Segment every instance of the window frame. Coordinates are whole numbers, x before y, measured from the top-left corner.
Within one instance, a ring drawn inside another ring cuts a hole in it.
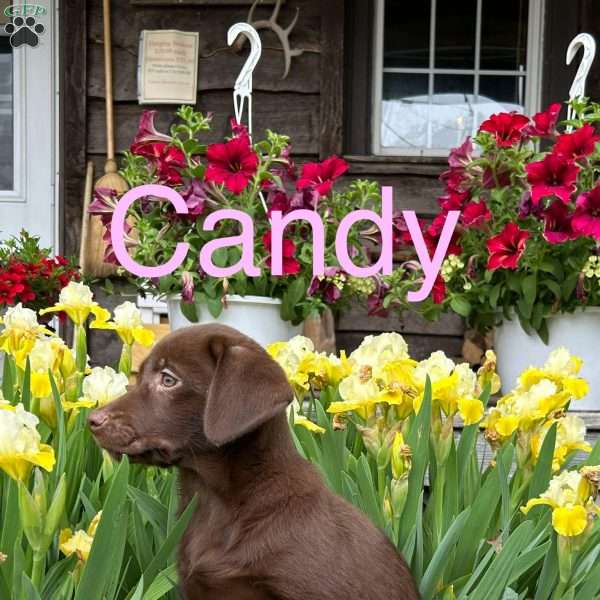
[[[371,152],[377,156],[416,157],[445,157],[448,153],[448,149],[434,148],[410,148],[381,146],[382,97],[384,68],[383,63],[384,35],[385,0],[374,0],[374,35],[372,93]],[[530,114],[540,110],[542,77],[542,52],[543,44],[544,0],[529,0],[527,43],[527,63],[525,71],[525,113]],[[483,0],[477,0],[477,22],[476,29],[475,62],[473,69],[435,69],[432,60],[435,50],[435,7],[440,0],[431,0],[433,5],[433,13],[430,19],[430,65],[426,68],[388,68],[386,72],[429,74],[429,87],[431,91],[434,72],[453,75],[473,75],[477,82],[480,75],[519,75],[520,71],[484,70],[479,68],[481,42],[480,38]]]
[[[26,96],[26,79],[23,75],[26,71],[26,56],[24,52],[16,52],[13,49],[12,58],[13,77],[12,100],[13,122],[13,185],[11,190],[0,190],[0,202],[26,202],[26,175],[25,171],[26,159],[25,120],[24,100]],[[1,33],[3,37],[9,37],[8,34]]]

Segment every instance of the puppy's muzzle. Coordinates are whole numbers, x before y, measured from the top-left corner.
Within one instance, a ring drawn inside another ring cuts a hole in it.
[[[178,463],[181,458],[181,453],[178,448],[168,441],[156,436],[141,435],[129,424],[123,413],[113,411],[110,406],[92,411],[88,417],[88,422],[91,430],[99,445],[106,450],[116,459],[124,454],[129,456],[132,462],[167,467]]]
[[[112,414],[108,406],[92,411],[88,417],[88,423],[93,434],[101,446],[110,451],[121,453],[126,453],[128,447],[133,443],[137,436],[135,430],[124,422],[122,418],[117,415]]]

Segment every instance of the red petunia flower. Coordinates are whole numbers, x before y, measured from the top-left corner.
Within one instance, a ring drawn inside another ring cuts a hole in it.
[[[600,241],[600,183],[590,191],[582,194],[577,198],[575,213],[572,220],[573,230],[579,234],[592,237],[596,240]]]
[[[559,136],[554,148],[553,152],[568,159],[580,159],[593,153],[595,148],[595,144],[600,140],[600,136],[596,135],[594,127],[589,124],[585,124],[580,128],[570,133]]]
[[[487,132],[493,135],[498,146],[501,147],[509,147],[521,141],[524,137],[523,129],[529,124],[529,119],[525,116],[512,111],[511,113],[499,113],[493,115],[481,124],[479,131]]]
[[[465,184],[470,180],[464,167],[458,168],[451,168],[441,174],[439,178],[445,185],[447,191],[452,192],[461,193],[465,192]]]
[[[205,180],[212,183],[223,184],[232,193],[239,194],[246,188],[249,182],[256,174],[259,162],[258,156],[252,148],[249,137],[245,135],[240,135],[224,143],[212,144],[208,146],[207,153],[208,165],[205,172]]]
[[[526,135],[540,137],[552,136],[556,131],[556,126],[561,108],[561,103],[553,103],[545,111],[537,113],[532,117],[533,123],[524,128],[523,131]]]
[[[471,198],[471,191],[459,191],[450,189],[446,195],[440,196],[437,200],[438,204],[443,211],[458,210],[462,210],[465,205]]]
[[[444,281],[442,277],[438,273],[438,275],[432,289],[432,299],[435,304],[442,304],[446,296],[446,286]]]
[[[248,128],[244,124],[238,123],[235,118],[230,118],[230,126],[234,137],[249,137],[249,133]]]
[[[544,230],[543,237],[551,244],[560,244],[575,239],[580,236],[573,230],[572,214],[571,216],[568,206],[559,200],[555,200],[544,212]]]
[[[483,200],[471,202],[464,206],[461,215],[461,221],[464,226],[469,228],[473,227],[474,228],[478,227],[491,220],[491,214],[487,205]]]
[[[447,213],[443,212],[438,214],[429,225],[425,227],[423,235],[424,241],[431,257],[433,256],[437,247],[441,233],[447,217]],[[457,232],[455,231],[451,239],[446,255],[460,255],[462,252],[462,248],[459,243],[459,237]]]
[[[133,154],[146,157],[155,167],[159,182],[168,185],[177,185],[182,183],[182,177],[179,169],[186,167],[185,155],[180,149],[170,145],[166,142],[153,142],[151,143],[141,142],[132,144],[130,150]]]
[[[285,214],[291,210],[290,200],[287,195],[284,191],[277,190],[269,193],[267,200],[268,208],[268,216],[270,220],[273,211],[279,211],[283,214]]]
[[[316,189],[320,195],[325,196],[330,193],[335,181],[348,170],[348,163],[342,159],[334,155],[326,159],[320,163],[307,163],[303,166],[301,174],[297,182],[296,186],[299,191],[310,187]]]
[[[300,263],[294,258],[296,249],[293,241],[289,239],[282,239],[282,269],[283,275],[291,275],[296,274],[300,271],[301,267]],[[262,241],[269,254],[271,254],[272,244],[272,234],[270,230],[263,235]],[[271,257],[269,256],[266,260],[267,266],[271,267]]]
[[[527,241],[530,235],[528,231],[521,230],[516,223],[509,222],[505,227],[501,233],[489,239],[487,243],[487,248],[489,253],[487,269],[492,271],[501,268],[516,270],[518,266],[519,261],[525,250]]]
[[[537,206],[542,198],[552,196],[560,198],[563,202],[568,203],[571,195],[575,189],[575,183],[580,169],[574,162],[556,154],[549,154],[542,161],[529,163],[526,167],[528,180],[532,187],[531,194],[533,205]]]

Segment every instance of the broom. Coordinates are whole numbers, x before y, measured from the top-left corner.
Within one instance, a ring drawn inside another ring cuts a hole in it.
[[[110,0],[103,0],[104,53],[105,73],[106,132],[107,148],[107,157],[104,168],[104,175],[99,178],[94,185],[94,189],[105,188],[114,189],[118,194],[122,194],[128,190],[128,185],[124,178],[118,173],[118,167],[115,159],[114,136],[113,98],[112,75],[112,51],[110,9]],[[89,275],[99,277],[106,277],[116,273],[116,266],[104,262],[104,244],[102,239],[103,227],[99,217],[94,215],[90,217],[88,240],[86,247],[87,258],[84,262]]]

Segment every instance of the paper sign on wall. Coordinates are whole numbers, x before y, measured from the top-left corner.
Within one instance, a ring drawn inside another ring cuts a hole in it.
[[[199,45],[199,32],[188,32],[173,30],[143,30],[140,35],[138,74],[138,103],[143,104],[195,104],[197,95],[198,51]]]

